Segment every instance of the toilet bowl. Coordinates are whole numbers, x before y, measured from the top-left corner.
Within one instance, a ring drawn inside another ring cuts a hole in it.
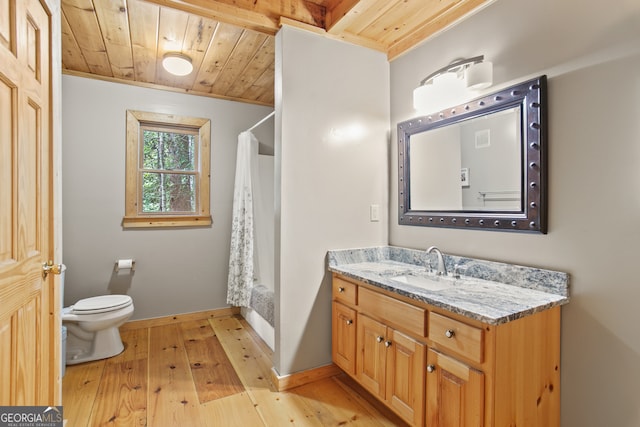
[[[71,365],[115,356],[124,350],[118,328],[130,318],[134,310],[133,302],[130,296],[124,295],[105,295],[80,300],[71,306],[62,309],[62,322],[67,328],[66,365]]]

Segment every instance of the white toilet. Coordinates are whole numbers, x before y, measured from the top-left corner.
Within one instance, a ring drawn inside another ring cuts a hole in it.
[[[120,336],[118,328],[130,318],[134,310],[133,302],[130,296],[124,295],[103,295],[79,300],[72,306],[63,308],[62,315],[63,325],[67,327],[66,364],[71,365],[111,357],[121,353],[124,349]]]

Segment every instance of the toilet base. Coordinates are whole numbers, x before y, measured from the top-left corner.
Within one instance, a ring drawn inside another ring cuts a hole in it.
[[[113,327],[98,331],[88,336],[86,331],[81,330],[78,326],[71,323],[64,323],[68,328],[66,355],[66,365],[72,365],[97,360],[108,358],[119,354],[125,349],[121,339],[119,331],[117,327]]]

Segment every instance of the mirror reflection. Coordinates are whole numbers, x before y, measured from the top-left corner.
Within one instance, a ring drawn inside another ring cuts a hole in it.
[[[412,135],[409,142],[410,162],[410,210],[449,211],[469,210],[474,211],[522,211],[522,196],[521,161],[522,155],[521,132],[521,106],[516,106],[482,116],[465,120],[451,125]]]
[[[399,224],[426,226],[507,230],[546,233],[547,194],[546,149],[547,128],[546,119],[546,75],[512,86],[482,97],[427,116],[416,117],[398,124],[398,146]]]

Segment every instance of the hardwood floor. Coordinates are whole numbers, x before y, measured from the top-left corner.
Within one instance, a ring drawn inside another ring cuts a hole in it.
[[[160,326],[125,330],[121,333],[126,350],[116,357],[67,367],[63,382],[63,402],[66,427],[103,426],[195,427],[312,426],[389,426],[404,425],[398,418],[386,411],[344,374],[278,393],[270,382],[271,351],[239,315],[200,320],[192,320]]]

